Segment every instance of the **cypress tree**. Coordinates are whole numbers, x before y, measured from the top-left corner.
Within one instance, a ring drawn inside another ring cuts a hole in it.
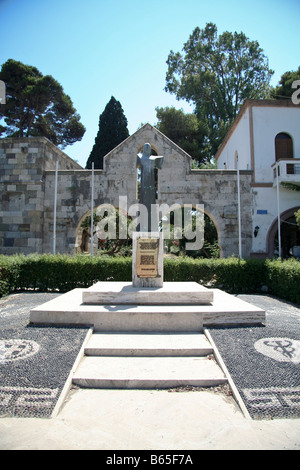
[[[99,119],[99,129],[91,152],[86,164],[86,169],[92,168],[92,162],[94,162],[94,169],[103,169],[103,157],[114,148],[129,136],[129,132],[127,126],[128,123],[121,105],[119,101],[118,101],[112,96],[105,108]]]

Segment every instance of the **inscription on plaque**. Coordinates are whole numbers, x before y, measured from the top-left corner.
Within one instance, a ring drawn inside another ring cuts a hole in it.
[[[137,259],[136,268],[138,277],[149,278],[153,278],[158,276],[158,257],[159,243],[159,239],[155,238],[139,238],[137,241]]]

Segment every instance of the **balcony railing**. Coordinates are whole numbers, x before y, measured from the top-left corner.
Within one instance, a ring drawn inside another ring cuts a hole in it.
[[[272,165],[273,171],[273,186],[277,186],[277,182],[281,183],[284,182],[291,183],[300,184],[300,159],[294,158],[292,159],[282,159],[278,161]]]

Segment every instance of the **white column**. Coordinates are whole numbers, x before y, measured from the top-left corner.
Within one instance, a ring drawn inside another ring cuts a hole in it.
[[[93,241],[94,243],[93,236],[93,218],[94,200],[94,162],[92,162],[92,172],[91,191],[91,249],[91,256],[93,256],[94,252]]]
[[[239,256],[242,260],[242,247],[241,228],[241,209],[240,190],[240,178],[239,163],[238,156],[236,157],[237,165],[237,179],[238,199],[238,222],[239,242]]]
[[[278,254],[281,259],[281,237],[280,210],[280,202],[279,183],[279,161],[276,165],[276,169],[277,185],[277,211],[278,229]]]
[[[58,162],[56,162],[55,178],[54,195],[54,207],[53,226],[53,254],[56,254],[56,221],[57,203],[57,193],[58,175]]]

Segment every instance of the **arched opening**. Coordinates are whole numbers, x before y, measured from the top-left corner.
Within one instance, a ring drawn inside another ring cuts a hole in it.
[[[217,228],[212,219],[207,213],[198,211],[193,207],[191,208],[180,207],[178,203],[178,207],[164,214],[159,223],[160,230],[164,231],[164,251],[166,256],[177,256],[182,255],[197,258],[216,258],[220,257],[220,250],[218,242],[218,233]],[[197,247],[194,249],[187,249],[189,241]],[[201,247],[197,248],[198,243],[196,237],[200,240],[202,236],[201,243]],[[185,210],[190,212],[185,220],[184,213]],[[190,238],[193,233],[197,234],[194,238]],[[184,226],[188,220],[189,227]],[[184,236],[189,230],[189,236]]]
[[[282,258],[296,257],[300,257],[300,230],[296,223],[295,213],[300,207],[295,207],[284,212],[280,215],[281,225],[281,250]],[[269,258],[277,257],[279,252],[278,241],[278,223],[276,218],[271,226],[268,233],[267,238],[267,252]]]
[[[293,143],[292,139],[290,135],[284,132],[281,132],[276,135],[275,140],[275,157],[276,161],[280,160],[281,159],[289,159],[293,158]]]
[[[89,210],[80,219],[76,228],[75,237],[75,249],[76,253],[85,253],[90,252],[90,244],[91,240],[90,225],[88,228],[88,220],[90,223],[91,219],[91,210]]]
[[[93,253],[100,255],[100,254],[131,256],[132,252],[132,238],[128,235],[132,229],[132,218],[126,214],[123,213],[120,209],[109,204],[103,204],[95,208],[93,215],[93,236],[91,236],[91,210],[87,211],[79,222],[76,231],[76,252],[81,253],[91,253],[91,244],[93,241]]]

